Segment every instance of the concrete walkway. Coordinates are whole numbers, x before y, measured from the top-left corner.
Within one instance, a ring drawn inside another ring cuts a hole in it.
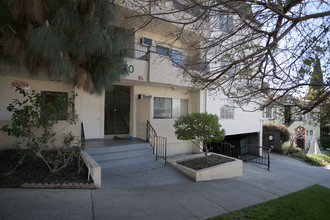
[[[325,168],[312,166],[300,161],[276,154],[271,154],[271,171],[251,164],[244,164],[243,176],[236,178],[196,183],[185,179],[176,183],[168,182],[161,183],[150,186],[135,186],[132,182],[129,186],[123,185],[112,188],[93,190],[56,190],[34,189],[0,189],[0,219],[96,219],[204,219],[236,210],[277,198],[315,184],[320,184],[330,188],[330,171]],[[150,179],[165,178],[154,173],[150,173]],[[165,169],[169,172],[177,171],[165,168],[159,168],[158,173]]]

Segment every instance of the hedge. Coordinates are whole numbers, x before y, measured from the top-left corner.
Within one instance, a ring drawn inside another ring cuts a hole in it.
[[[281,133],[281,137],[282,143],[283,143],[290,140],[290,134],[288,129],[285,125],[273,123],[268,123],[263,125],[263,129],[279,131]]]

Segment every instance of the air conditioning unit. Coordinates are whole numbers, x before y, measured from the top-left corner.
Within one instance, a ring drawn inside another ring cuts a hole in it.
[[[149,46],[147,47],[152,46],[152,42],[153,44],[152,39],[144,37],[142,37],[141,40],[141,44],[145,46]]]

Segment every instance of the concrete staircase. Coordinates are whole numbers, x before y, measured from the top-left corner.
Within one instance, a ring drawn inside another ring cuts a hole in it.
[[[102,178],[107,177],[125,175],[131,173],[143,172],[144,171],[164,167],[164,161],[156,161],[155,155],[153,154],[152,149],[148,143],[138,143],[140,144],[127,145],[93,148],[88,148],[88,145],[86,150],[89,155],[101,166],[102,170]]]

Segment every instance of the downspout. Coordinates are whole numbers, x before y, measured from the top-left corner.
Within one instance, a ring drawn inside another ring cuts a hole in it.
[[[263,142],[262,138],[263,134],[263,119],[260,119],[260,125],[259,140],[259,147],[260,145],[259,152],[259,156],[262,156],[262,146]]]

